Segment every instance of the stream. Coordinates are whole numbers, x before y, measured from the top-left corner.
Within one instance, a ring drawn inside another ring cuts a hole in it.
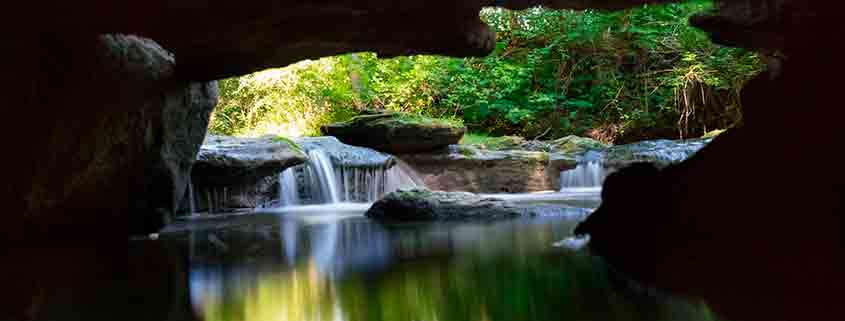
[[[559,193],[514,197],[513,201],[556,204],[568,209],[562,213],[495,223],[441,223],[386,226],[369,220],[362,216],[367,207],[360,204],[340,204],[301,206],[226,219],[224,223],[196,221],[172,226],[157,241],[182,250],[188,263],[190,306],[200,320],[480,320],[710,320],[706,307],[677,300],[647,296],[614,284],[599,259],[580,251],[554,246],[557,242],[570,236],[575,226],[598,202],[597,197],[580,194],[564,197]]]

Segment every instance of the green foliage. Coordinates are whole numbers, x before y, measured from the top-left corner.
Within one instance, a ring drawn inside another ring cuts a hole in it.
[[[498,135],[515,135],[548,139],[572,135],[588,135],[606,142],[662,137],[698,136],[714,128],[727,128],[739,119],[739,93],[744,82],[761,70],[762,65],[756,55],[742,50],[713,45],[704,33],[689,26],[688,17],[712,6],[709,1],[696,0],[685,3],[645,6],[638,9],[615,12],[552,10],[534,8],[518,12],[491,8],[482,11],[482,18],[497,31],[499,39],[495,50],[489,57],[460,59],[428,56],[381,59],[370,53],[354,54],[303,62],[287,68],[221,81],[222,102],[214,116],[212,132],[245,135],[269,132],[291,136],[316,134],[321,124],[350,118],[366,109],[397,111],[437,118],[462,119],[471,130]]]

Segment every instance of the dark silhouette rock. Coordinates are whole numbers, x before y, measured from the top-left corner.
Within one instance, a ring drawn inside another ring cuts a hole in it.
[[[108,220],[110,228],[124,234],[128,231],[147,233],[156,230],[173,214],[186,193],[191,168],[206,131],[209,116],[217,101],[217,83],[194,83],[175,80],[175,58],[151,40],[132,36],[104,36],[95,38],[50,40],[51,50],[36,53],[18,52],[16,66],[9,66],[6,70],[25,70],[18,80],[4,72],[0,79],[9,91],[0,98],[0,115],[10,123],[3,131],[22,133],[26,127],[37,123],[40,131],[24,140],[14,140],[7,148],[15,151],[16,157],[3,159],[3,186],[5,205],[10,207],[9,226],[18,226],[5,235],[13,238],[22,237],[37,230],[47,233],[77,233],[86,228],[97,229],[97,219]]]
[[[335,0],[313,3],[288,1],[247,0],[232,4],[193,0],[156,0],[139,3],[106,3],[102,1],[85,0],[69,5],[47,2],[22,2],[0,16],[0,30],[21,38],[20,30],[26,30],[29,35],[37,37],[47,34],[63,37],[119,33],[134,34],[155,40],[179,57],[178,73],[185,79],[207,81],[290,64],[302,60],[350,52],[373,51],[384,57],[415,54],[438,54],[452,56],[484,56],[495,48],[495,33],[479,19],[478,13],[482,7],[495,5],[515,9],[523,9],[539,5],[557,8],[585,9],[589,8],[618,9],[665,0],[611,0],[595,1],[573,0],[529,0],[507,1],[477,0],[445,1],[343,1]]]
[[[639,167],[622,171],[606,180],[602,206],[577,228],[576,232],[591,234],[590,249],[604,257],[619,272],[649,285],[693,298],[703,298],[719,315],[732,320],[834,320],[845,314],[845,310],[835,297],[845,289],[845,258],[842,254],[844,221],[842,216],[845,173],[834,157],[810,157],[841,143],[841,110],[827,108],[838,99],[836,82],[819,81],[817,70],[840,74],[845,67],[832,53],[798,52],[782,63],[777,73],[770,71],[751,81],[743,93],[746,121],[717,137],[688,160],[658,171]],[[773,140],[771,134],[791,128],[789,135]],[[793,108],[770,108],[773,106],[801,106]]]

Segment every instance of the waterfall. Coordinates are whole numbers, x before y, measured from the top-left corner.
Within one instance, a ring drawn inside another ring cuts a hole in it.
[[[599,192],[604,179],[609,172],[605,169],[602,161],[593,160],[577,164],[576,168],[561,172],[560,179],[562,192],[576,192],[580,191],[587,192],[594,191]]]
[[[323,199],[328,203],[339,203],[341,198],[339,194],[338,183],[331,160],[325,152],[318,149],[308,151],[310,169],[316,176],[318,183],[323,194]]]
[[[299,205],[302,203],[299,197],[299,194],[296,188],[296,177],[295,170],[285,170],[279,175],[280,197],[280,204],[285,204],[291,206],[295,205]]]
[[[420,180],[410,167],[392,158],[385,162],[374,166],[366,166],[342,164],[337,166],[325,151],[318,149],[308,151],[309,160],[304,164],[287,169],[280,174],[279,178],[280,190],[279,196],[280,205],[284,207],[291,206],[321,204],[352,203],[370,203],[374,202],[387,193],[404,188],[412,188],[422,185]]]

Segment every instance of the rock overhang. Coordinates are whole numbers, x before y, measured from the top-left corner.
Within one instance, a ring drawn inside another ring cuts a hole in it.
[[[289,1],[245,0],[234,3],[214,0],[195,0],[128,2],[112,2],[96,0],[82,0],[69,5],[64,3],[28,3],[2,16],[0,24],[6,30],[29,29],[26,37],[16,33],[15,38],[39,39],[49,34],[53,37],[80,37],[103,34],[133,34],[152,39],[176,55],[178,77],[190,81],[207,81],[245,74],[264,69],[284,66],[302,60],[353,52],[372,51],[384,57],[418,54],[429,54],[462,57],[487,55],[495,48],[495,34],[478,16],[483,7],[499,7],[511,9],[523,9],[538,6],[561,9],[623,9],[647,3],[670,2],[665,0],[526,0],[392,1],[380,0],[358,1],[340,0],[318,1]],[[45,16],[54,17],[48,20],[36,18]]]

